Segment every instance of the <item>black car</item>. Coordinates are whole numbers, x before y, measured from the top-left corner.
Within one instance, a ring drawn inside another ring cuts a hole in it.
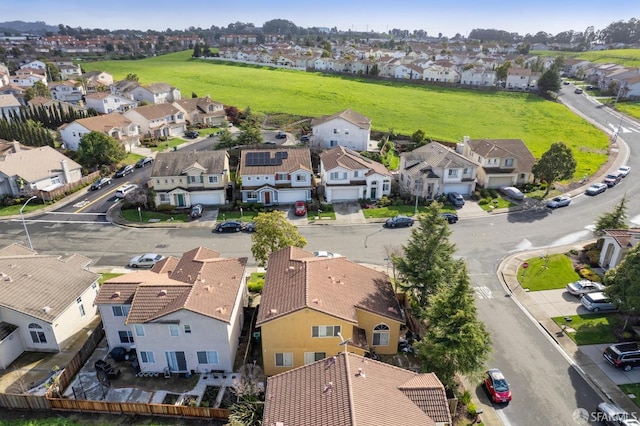
[[[239,221],[233,220],[228,220],[218,223],[214,229],[214,232],[220,232],[218,233],[227,232],[240,232],[243,227],[243,223]]]
[[[185,136],[192,139],[195,139],[199,137],[199,133],[196,131],[189,131],[185,133]]]
[[[300,137],[300,142],[309,142],[310,138],[310,136],[308,135],[304,135]]]
[[[633,367],[640,366],[640,343],[636,342],[627,342],[625,343],[620,343],[611,345],[606,348],[603,353],[603,357],[612,365],[625,371],[630,371]]]
[[[409,216],[398,215],[389,219],[385,222],[384,226],[388,228],[405,227],[411,227],[414,223],[414,219],[410,218]]]
[[[130,165],[126,165],[121,168],[115,173],[115,177],[118,178],[126,176],[126,175],[134,172],[134,166]]]
[[[458,217],[456,214],[452,213],[442,213],[441,216],[442,217],[447,220],[449,224],[452,224],[457,222],[458,221]]]
[[[96,190],[100,189],[105,186],[110,185],[112,181],[110,177],[104,177],[97,180],[91,185],[90,189],[92,190]]]
[[[277,133],[275,137],[277,138],[275,139],[286,139],[287,137],[286,133],[281,131]]]
[[[154,159],[153,157],[146,157],[141,159],[135,164],[135,168],[140,168],[144,167],[153,163]]]
[[[245,232],[255,232],[256,230],[256,225],[254,221],[250,221],[252,222],[246,222],[248,223],[244,224],[243,229]]]

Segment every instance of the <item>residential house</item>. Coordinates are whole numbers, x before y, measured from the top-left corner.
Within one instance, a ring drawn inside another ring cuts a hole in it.
[[[640,240],[640,229],[636,228],[632,228],[630,229],[612,229],[604,231],[602,248],[600,252],[599,265],[605,269],[609,269],[617,267],[624,258],[629,250],[637,245]]]
[[[338,146],[320,154],[320,174],[325,198],[328,203],[343,201],[357,201],[361,199],[368,199],[377,200],[384,196],[390,195],[392,175],[384,165],[362,156],[357,152]]]
[[[265,374],[272,375],[300,367],[345,351],[361,355],[373,348],[378,354],[396,354],[401,326],[404,322],[397,298],[387,275],[341,257],[316,257],[311,253],[295,247],[288,247],[270,254],[256,325],[260,328],[264,369]],[[349,342],[347,348],[339,343]]]
[[[505,89],[516,90],[528,90],[532,73],[531,69],[527,68],[508,68]]]
[[[63,79],[77,79],[82,77],[82,71],[81,66],[76,64],[69,63],[57,65]]]
[[[12,94],[0,94],[0,118],[4,117],[9,119],[12,117],[20,117],[20,112],[21,104],[17,98]]]
[[[93,304],[98,290],[98,281],[99,275],[88,270],[91,259],[75,254],[62,256],[50,255],[41,255],[25,246],[15,243],[0,249],[0,328],[0,369],[7,369],[13,361],[25,351],[46,352],[57,352],[67,350],[77,334],[97,320],[96,309]]]
[[[495,71],[488,70],[484,67],[480,66],[475,66],[461,71],[460,76],[460,83],[466,85],[481,87],[489,87],[493,86],[497,83],[497,79]]]
[[[407,425],[452,426],[452,419],[444,386],[434,373],[417,373],[351,353],[346,350],[326,359],[317,361],[296,369],[278,374],[267,379],[263,419],[263,425],[322,425],[326,426],[363,425]]]
[[[32,147],[23,147],[17,142],[12,142],[12,149],[4,153],[0,158],[0,196],[7,195],[14,197],[33,194],[35,190],[49,191],[80,180],[82,176],[82,166],[50,146]]]
[[[186,114],[175,106],[168,103],[157,104],[141,106],[127,111],[123,113],[124,117],[130,120],[138,126],[140,134],[145,136],[154,138],[169,137],[178,137],[183,136],[186,131]]]
[[[139,85],[132,90],[131,94],[136,102],[145,101],[152,104],[156,104],[171,103],[180,100],[181,98],[180,90],[166,83],[154,83],[147,85]]]
[[[37,82],[41,82],[47,86],[47,79],[45,75],[38,74],[30,71],[19,72],[17,71],[15,76],[10,76],[10,84],[14,84],[18,86],[27,87],[31,87]]]
[[[452,67],[447,67],[436,64],[434,64],[426,67],[423,72],[424,79],[425,81],[434,82],[455,83],[459,83],[461,79],[460,73]]]
[[[66,80],[62,81],[50,82],[48,86],[52,99],[73,104],[77,104],[83,102],[83,97],[86,93],[84,87],[81,83],[74,80]]]
[[[88,109],[93,109],[102,114],[107,114],[115,112],[123,113],[129,110],[129,109],[137,107],[138,103],[137,102],[121,96],[112,94],[109,92],[95,92],[89,93],[85,96],[85,104]]]
[[[371,125],[371,120],[363,115],[348,109],[333,115],[324,116],[312,120],[311,124],[314,142],[325,148],[332,148],[336,146],[342,146],[357,151],[367,151],[370,139]]]
[[[149,185],[153,187],[156,205],[167,204],[179,207],[189,207],[195,204],[212,205],[221,205],[226,203],[226,189],[229,182],[229,157],[226,151],[201,151],[181,150],[181,151],[157,153],[150,176]]]
[[[0,95],[11,95],[15,97],[18,101],[21,106],[26,105],[25,96],[27,88],[22,86],[20,86],[13,84],[6,84],[0,88]]]
[[[133,122],[115,111],[114,113],[75,120],[74,122],[63,125],[59,128],[62,141],[66,149],[77,151],[81,137],[93,131],[103,133],[108,135],[120,142],[123,146],[127,147],[137,146],[140,142],[140,135],[138,126]]]
[[[593,66],[591,62],[586,60],[569,58],[564,58],[564,75],[574,78],[583,78],[587,70]]]
[[[458,153],[454,150],[436,142],[432,142],[412,151],[401,154],[399,167],[400,175],[399,186],[401,191],[408,194],[415,195],[429,199],[433,199],[440,195],[457,192],[463,195],[470,195],[475,189],[478,170],[478,164]]]
[[[471,139],[466,135],[458,149],[466,158],[479,163],[478,176],[478,185],[485,188],[497,188],[501,186],[510,186],[526,184],[533,181],[532,167],[535,163],[535,159],[522,140],[518,139]]]
[[[261,203],[265,205],[272,205],[293,203],[300,200],[305,201],[310,200],[313,186],[313,177],[310,150],[306,148],[295,148],[280,146],[275,149],[248,149],[240,151],[240,156],[238,173],[242,181],[241,188],[242,202],[250,202]]]
[[[173,372],[189,372],[232,371],[244,320],[244,309],[247,305],[246,270],[247,258],[221,258],[220,253],[204,247],[199,247],[183,254],[181,258],[170,256],[157,263],[151,270],[125,274],[104,282],[95,301],[101,316],[109,348],[122,347],[128,350],[135,349],[141,371],[161,372],[167,369]]]
[[[33,61],[26,62],[19,66],[20,69],[31,69],[46,70],[47,68],[46,64],[42,61],[38,60],[31,60]]]
[[[223,104],[212,100],[208,96],[204,98],[196,98],[182,99],[174,102],[173,105],[184,112],[188,124],[193,126],[198,125],[202,125],[208,127],[212,127],[226,125],[226,113]]]
[[[89,93],[106,91],[110,91],[110,87],[113,83],[113,78],[111,74],[105,72],[99,71],[92,71],[94,72],[89,72],[82,75],[85,86],[86,92]]]

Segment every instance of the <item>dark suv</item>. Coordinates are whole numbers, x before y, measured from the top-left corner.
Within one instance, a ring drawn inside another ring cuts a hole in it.
[[[448,201],[456,207],[460,207],[464,206],[465,202],[465,201],[462,195],[456,192],[451,192],[447,194]]]
[[[617,368],[621,368],[625,371],[630,371],[633,367],[640,366],[640,343],[636,342],[628,342],[624,343],[614,344],[606,348],[603,353],[603,357],[611,364]]]

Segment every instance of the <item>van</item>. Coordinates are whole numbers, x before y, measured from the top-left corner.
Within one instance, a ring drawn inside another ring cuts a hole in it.
[[[581,300],[582,305],[588,310],[594,312],[598,312],[602,310],[615,310],[616,308],[615,304],[602,292],[594,292],[592,293],[588,293],[583,296]]]
[[[120,187],[116,190],[115,196],[118,198],[124,198],[126,194],[127,194],[133,191],[138,188],[138,185],[134,184],[128,184]]]
[[[603,183],[607,184],[608,187],[612,187],[619,183],[623,177],[622,172],[621,172],[617,170],[612,172],[611,172],[606,175],[603,181]]]
[[[597,406],[596,415],[596,420],[600,421],[609,426],[619,426],[625,424],[625,420],[629,420],[634,418],[630,414],[621,408],[611,403],[606,403],[602,402]]]

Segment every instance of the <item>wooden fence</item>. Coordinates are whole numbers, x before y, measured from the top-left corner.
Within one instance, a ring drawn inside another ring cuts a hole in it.
[[[47,410],[51,409],[48,397],[38,395],[20,394],[10,394],[0,393],[0,407],[10,409],[37,410]]]
[[[99,323],[91,333],[82,347],[69,362],[59,376],[58,383],[58,387],[61,394],[64,392],[71,383],[76,375],[81,369],[89,358],[105,335],[102,322],[100,321]]]
[[[38,196],[42,200],[47,201],[51,201],[59,199],[73,192],[77,188],[82,187],[94,181],[100,177],[100,172],[96,171],[87,175],[83,177],[79,180],[75,182],[66,184],[59,188],[54,189],[50,191],[44,191],[40,190],[34,191],[34,195]]]

